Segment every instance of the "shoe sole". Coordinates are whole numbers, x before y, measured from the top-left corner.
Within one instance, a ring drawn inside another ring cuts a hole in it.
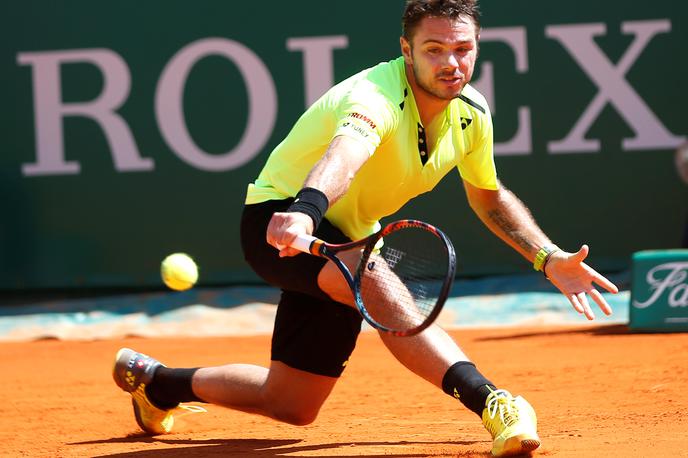
[[[132,404],[134,412],[135,419],[139,427],[147,434],[152,436],[157,435],[167,434],[171,431],[164,430],[158,431],[151,428],[145,425],[140,415],[140,410],[138,404],[132,396]]]
[[[541,444],[540,440],[529,435],[527,436],[517,435],[506,440],[501,453],[493,453],[494,456],[500,456],[498,457],[518,455],[529,453],[539,448]]]
[[[530,452],[536,450],[541,445],[540,441],[532,439],[528,439],[521,441],[521,446],[523,451],[526,452]]]

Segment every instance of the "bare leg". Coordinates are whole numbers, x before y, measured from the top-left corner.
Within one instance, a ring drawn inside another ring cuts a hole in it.
[[[514,397],[506,390],[496,390],[494,385],[477,371],[473,364],[455,364],[468,360],[465,354],[447,333],[437,326],[433,325],[421,333],[411,337],[394,337],[380,332],[382,340],[398,360],[414,373],[440,388],[446,393],[454,395],[467,407],[481,417],[486,428],[491,434],[493,439],[492,456],[521,455],[532,451],[540,446],[540,440],[537,434],[537,420],[531,405],[521,397]],[[336,301],[354,306],[353,296],[341,273],[333,263],[327,263],[318,276],[318,285]],[[408,300],[404,290],[383,291],[372,299],[381,307],[392,306],[393,313],[410,311],[409,315],[413,317],[413,309],[404,305]],[[350,253],[344,260],[351,270],[358,258],[357,253]],[[446,388],[442,385],[446,375],[448,379]]]
[[[321,407],[331,392],[338,379],[314,374],[292,368],[281,362],[273,361],[269,369],[255,365],[236,364],[198,369],[193,377],[192,389],[199,398],[211,403],[243,411],[262,415],[295,425],[305,425],[314,421]],[[468,360],[466,356],[444,330],[433,325],[420,334],[410,337],[395,337],[382,333],[381,338],[393,355],[410,370],[442,389],[442,380],[449,367],[458,361]],[[318,281],[321,288],[337,301],[354,307],[352,295],[340,272],[332,263],[328,263],[319,274]]]
[[[442,380],[449,367],[459,361],[469,361],[467,357],[453,339],[442,329],[435,324],[415,336],[405,337],[397,337],[384,333],[379,333],[384,343],[391,352],[405,367],[434,385],[442,389]]]
[[[193,391],[200,398],[211,403],[247,412],[263,415],[277,420],[296,425],[306,425],[314,421],[322,405],[331,392],[338,378],[322,376],[295,369],[277,361],[273,361],[269,369],[264,367],[241,364],[233,364],[215,367],[201,368],[194,375],[192,382]]]
[[[467,357],[450,336],[438,326],[434,325],[417,335],[410,337],[394,337],[384,333],[380,333],[382,340],[395,357],[411,371],[433,384],[441,388],[443,377],[451,365],[459,361],[468,361]],[[333,263],[328,262],[319,274],[318,283],[322,290],[329,294],[334,300],[355,307],[352,294],[341,273]],[[358,253],[344,253],[341,257],[352,270],[358,259]]]

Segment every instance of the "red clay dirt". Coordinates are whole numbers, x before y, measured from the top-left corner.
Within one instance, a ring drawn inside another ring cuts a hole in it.
[[[0,404],[0,456],[55,457],[196,457],[219,456],[254,457],[438,457],[488,457],[491,441],[477,417],[433,386],[409,373],[389,354],[374,333],[363,333],[348,368],[314,424],[304,427],[286,426],[268,419],[208,405],[208,412],[179,418],[173,434],[151,438],[139,434],[131,409],[129,396],[118,389],[111,378],[111,364],[118,347],[127,346],[152,355],[170,366],[188,367],[236,362],[268,364],[270,336],[184,339],[152,339],[134,338],[81,342],[51,340],[0,344],[0,365],[3,369],[3,398]],[[622,325],[592,327],[582,326],[484,329],[452,332],[481,370],[499,386],[526,397],[536,408],[543,445],[533,456],[560,457],[688,457],[688,334],[632,334]]]

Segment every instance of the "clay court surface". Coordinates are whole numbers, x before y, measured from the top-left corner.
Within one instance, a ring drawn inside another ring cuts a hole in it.
[[[409,373],[387,353],[375,334],[366,331],[362,336],[346,371],[315,423],[304,428],[282,425],[267,419],[208,405],[208,412],[180,418],[173,434],[151,438],[139,434],[132,414],[128,395],[117,389],[111,378],[111,363],[117,349],[125,345],[153,355],[170,366],[216,365],[231,362],[268,364],[270,336],[184,339],[152,339],[134,338],[80,342],[51,340],[0,344],[0,364],[3,369],[3,397],[0,403],[0,455],[36,457],[194,457],[217,456],[260,457],[362,457],[489,456],[491,440],[476,416],[435,388]],[[538,413],[543,446],[534,456],[561,457],[688,457],[688,334],[632,334],[622,325],[591,327],[545,327],[462,330],[452,332],[485,373],[497,384],[529,399]]]

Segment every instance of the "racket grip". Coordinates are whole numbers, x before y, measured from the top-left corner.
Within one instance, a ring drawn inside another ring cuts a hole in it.
[[[307,253],[311,253],[310,249],[314,241],[319,240],[315,237],[310,235],[303,234],[296,237],[292,242],[290,246],[300,251]],[[281,250],[285,247],[282,245],[278,245],[277,248]]]
[[[295,248],[300,251],[307,253],[311,253],[311,247],[313,242],[317,240],[317,238],[313,236],[304,234],[296,237],[291,243],[291,247]]]

